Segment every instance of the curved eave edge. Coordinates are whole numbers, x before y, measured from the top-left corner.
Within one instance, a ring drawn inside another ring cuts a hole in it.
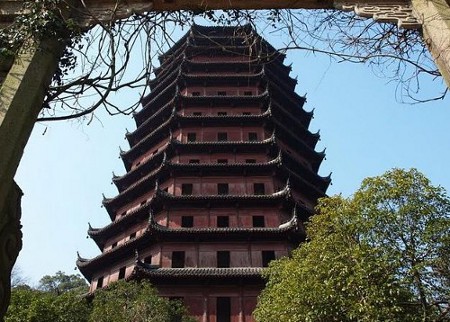
[[[147,238],[154,236],[151,229],[148,228],[144,234],[133,240],[125,243],[113,249],[106,252],[102,253],[95,257],[90,260],[80,257],[78,253],[78,258],[76,264],[81,273],[90,281],[92,277],[92,272],[96,270],[96,266],[101,265],[101,262],[107,260],[119,252],[125,252],[129,251],[130,257],[133,256],[133,252],[136,255],[135,250],[142,247],[143,243],[145,243]],[[279,233],[285,233],[289,231],[286,230]]]
[[[160,194],[156,194],[155,198],[150,201],[143,206],[129,213],[125,216],[116,221],[114,221],[107,225],[102,228],[97,228],[87,231],[91,238],[96,239],[94,238],[99,238],[98,236],[104,233],[113,227],[117,225],[121,225],[123,221],[130,220],[140,213],[142,216],[148,213],[149,210],[153,214],[155,210],[153,207],[154,203],[158,202],[158,199],[162,197]],[[300,208],[302,212],[306,212],[308,218],[312,214],[311,210],[298,203],[296,207]],[[293,220],[293,218],[290,219]]]
[[[262,280],[262,272],[266,269],[261,267],[227,268],[157,268],[149,267],[144,263],[138,261],[135,266],[132,276],[136,277],[140,274],[144,274],[144,277],[165,278],[174,278],[178,279],[183,278],[192,278],[194,277],[201,278],[257,278]]]

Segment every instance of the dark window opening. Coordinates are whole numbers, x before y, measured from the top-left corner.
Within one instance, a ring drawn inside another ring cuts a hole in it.
[[[163,189],[163,191],[168,192],[169,188],[167,187]]]
[[[219,159],[218,158],[217,163],[226,164],[228,163],[228,159]]]
[[[120,216],[124,216],[128,213],[125,211],[121,213]]]
[[[275,259],[275,252],[273,251],[262,251],[262,266],[264,267],[268,267],[270,262]]]
[[[220,227],[229,227],[229,216],[218,216],[217,219],[217,226]]]
[[[158,150],[159,149],[157,149],[153,151],[152,154],[153,155],[157,154]]]
[[[184,297],[169,297],[169,301],[177,301],[181,303],[185,302],[184,301]]]
[[[228,195],[229,193],[229,185],[226,183],[219,183],[217,184],[218,194],[221,195]]]
[[[251,112],[243,112],[242,115],[251,115]]]
[[[248,140],[251,141],[257,141],[258,139],[257,133],[255,132],[249,132],[248,135]]]
[[[181,221],[181,227],[183,227],[188,228],[193,227],[193,216],[182,216]]]
[[[219,91],[217,92],[218,96],[226,96],[227,95],[226,91]]]
[[[193,115],[196,116],[200,116],[203,114],[200,112],[193,112]]]
[[[225,132],[219,132],[217,137],[218,139],[218,141],[227,141],[228,139],[227,133]]]
[[[97,280],[97,289],[102,288],[103,286],[103,278],[104,280],[103,275],[101,278],[100,276]]]
[[[195,142],[196,140],[196,133],[190,132],[191,133],[187,133],[187,141],[190,142]]]
[[[111,247],[113,250],[116,246],[117,248],[117,242],[114,242]]]
[[[136,238],[136,232],[134,232],[131,234],[130,235],[129,239],[131,240],[135,238]]]
[[[256,163],[256,159],[246,159],[245,162],[248,163]]]
[[[120,280],[125,278],[126,268],[127,267],[122,267],[121,269],[120,267],[118,279]]]
[[[265,225],[264,216],[253,216],[252,219],[253,223],[253,227],[265,227]]]
[[[254,195],[264,195],[265,193],[265,187],[264,183],[254,183]]]
[[[218,116],[226,116],[227,114],[227,112],[218,112]]]
[[[181,185],[181,194],[184,195],[192,195],[193,189],[193,185],[188,183],[185,183]]]
[[[253,94],[253,92],[251,91],[244,91],[244,95],[247,96],[252,96]]]
[[[231,320],[231,302],[230,297],[218,297],[217,300],[216,306],[217,322],[230,322]]]
[[[144,202],[143,200],[140,204],[140,206],[144,206],[146,203],[145,199]]]
[[[140,165],[142,163],[140,161],[136,163],[136,167]]]
[[[190,159],[189,162],[191,164],[199,164],[200,162],[200,160],[198,159]]]
[[[144,263],[149,264],[151,264],[152,260],[152,256],[150,255],[144,258]]]
[[[192,92],[192,96],[200,96],[200,92],[196,91],[194,92]]]
[[[175,251],[173,252],[172,253],[172,268],[183,268],[185,264],[185,252],[183,251]]]
[[[217,254],[217,267],[220,268],[226,268],[230,267],[230,252],[228,251],[218,251]]]

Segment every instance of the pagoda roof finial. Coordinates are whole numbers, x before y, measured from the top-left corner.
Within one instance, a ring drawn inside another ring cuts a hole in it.
[[[290,195],[291,187],[291,180],[290,175],[289,175],[286,182],[286,189]]]
[[[278,154],[276,159],[278,159],[276,160],[280,162],[281,165],[283,159],[282,155],[282,151],[283,150],[279,149]]]
[[[266,114],[270,116],[271,114],[272,116],[272,106],[271,101],[268,105],[268,107],[265,113],[263,114]]]
[[[274,128],[272,132],[271,138],[275,143],[276,135],[276,129]]]
[[[111,198],[107,198],[103,192],[102,195],[102,199],[103,197],[102,204],[103,205],[107,203],[107,202],[111,200]]]

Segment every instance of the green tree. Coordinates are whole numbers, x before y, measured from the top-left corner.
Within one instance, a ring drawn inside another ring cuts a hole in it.
[[[257,321],[446,321],[450,319],[449,265],[450,243],[450,201],[443,188],[432,186],[427,178],[415,169],[409,171],[394,169],[381,176],[365,179],[360,189],[349,199],[337,196],[320,200],[316,214],[307,226],[309,240],[294,251],[291,258],[285,258],[272,263],[265,275],[268,280],[266,288],[261,294],[258,305],[254,313]]]
[[[11,297],[11,302],[5,317],[5,322],[50,322],[87,322],[91,309],[89,303],[85,299],[75,292],[71,291],[58,295],[54,293],[37,290],[21,286],[12,290]]]
[[[22,284],[12,288],[11,297],[11,303],[5,317],[5,322],[17,322],[21,321],[42,322],[87,322],[89,318],[91,307],[87,300],[82,295],[88,291],[87,285],[84,279],[77,275],[67,275],[59,270],[55,275],[51,276],[47,275],[42,278],[37,289]]]
[[[88,292],[88,285],[85,279],[78,275],[68,275],[58,270],[54,276],[46,275],[40,279],[38,288],[41,290],[54,293],[57,295],[64,293],[70,290],[76,290],[80,292]]]
[[[168,300],[158,296],[155,289],[146,281],[139,282],[135,281],[128,282],[124,281],[118,281],[108,286],[108,288],[96,291],[93,301],[93,310],[89,321],[96,322],[159,322],[182,321],[194,321],[186,315],[185,311],[179,304],[175,304]]]
[[[5,317],[5,322],[86,322],[90,321],[101,322],[125,322],[129,321],[136,322],[189,322],[196,321],[187,315],[185,307],[179,301],[172,301],[158,296],[156,290],[146,281],[139,282],[135,281],[128,282],[120,281],[114,283],[105,288],[95,292],[93,299],[85,296],[87,290],[85,280],[76,275],[67,275],[58,271],[54,276],[44,276],[40,281],[38,289],[34,289],[26,285],[20,285],[12,289],[10,305]]]

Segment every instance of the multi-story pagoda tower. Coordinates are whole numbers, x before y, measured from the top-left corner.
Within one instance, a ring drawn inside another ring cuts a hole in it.
[[[290,67],[283,65],[284,56],[255,33],[250,26],[238,27],[194,27],[160,58],[161,65],[155,72],[156,78],[150,82],[151,93],[142,101],[143,108],[135,116],[137,130],[126,134],[131,149],[121,154],[127,173],[112,179],[119,191],[117,196],[103,201],[112,222],[103,228],[89,228],[88,233],[100,248],[101,254],[90,260],[79,258],[76,265],[90,282],[92,292],[119,279],[149,279],[163,296],[183,299],[191,314],[201,321],[251,321],[257,297],[264,285],[260,272],[271,260],[285,256],[306,237],[302,223],[312,215],[317,198],[324,196],[331,179],[320,177],[317,173],[325,154],[314,151],[319,135],[307,131],[313,114],[302,109],[305,99],[293,92],[297,81],[289,77]]]

